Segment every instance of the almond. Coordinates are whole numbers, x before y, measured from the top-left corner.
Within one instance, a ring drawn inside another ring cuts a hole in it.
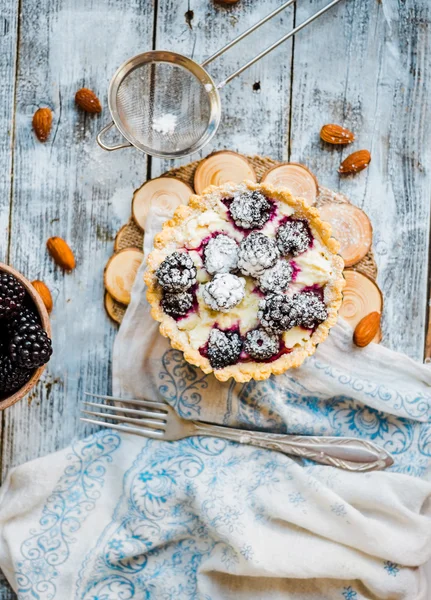
[[[50,237],[47,242],[47,248],[50,254],[56,263],[58,265],[62,268],[67,271],[72,271],[75,267],[75,260],[74,255],[72,251],[68,245],[62,238],[58,237]]]
[[[331,144],[342,145],[352,143],[355,139],[355,135],[349,130],[339,125],[335,124],[327,124],[322,127],[320,134],[321,139],[326,142]]]
[[[52,112],[50,108],[45,107],[43,108],[39,108],[34,114],[32,122],[33,128],[37,137],[41,142],[45,142],[48,138],[51,130],[53,117]]]
[[[51,293],[49,289],[43,281],[36,280],[31,283],[41,298],[49,314],[53,308],[53,302]]]
[[[75,97],[75,101],[78,106],[83,110],[89,113],[100,113],[102,109],[101,103],[95,93],[91,90],[87,88],[82,88],[76,92]]]
[[[367,315],[359,321],[354,331],[353,340],[356,346],[360,347],[364,347],[371,343],[379,331],[381,318],[381,314],[378,312],[372,312]]]
[[[341,164],[339,168],[339,173],[343,174],[356,173],[361,171],[366,168],[369,164],[371,160],[371,156],[369,150],[358,150],[347,157]]]

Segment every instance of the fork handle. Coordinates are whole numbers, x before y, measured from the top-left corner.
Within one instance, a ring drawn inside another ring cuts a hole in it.
[[[354,438],[350,438],[330,436],[296,436],[243,430],[214,425],[195,421],[196,435],[213,436],[240,443],[277,451],[289,455],[293,455],[313,460],[318,463],[333,466],[355,472],[363,472],[383,469],[393,464],[393,458],[387,451],[371,442]]]

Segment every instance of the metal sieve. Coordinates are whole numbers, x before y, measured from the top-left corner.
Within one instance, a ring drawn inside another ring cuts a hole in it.
[[[223,82],[216,84],[206,70],[206,66],[284,9],[296,1],[289,0],[200,64],[187,57],[170,51],[151,51],[135,56],[124,63],[115,73],[109,87],[108,100],[112,121],[100,131],[96,140],[102,148],[109,151],[132,146],[150,155],[165,158],[178,158],[196,152],[209,142],[216,132],[221,119],[221,106],[219,90],[253,64],[341,1],[334,0],[227,77]],[[109,145],[103,141],[103,135],[115,125],[127,142],[115,145]]]

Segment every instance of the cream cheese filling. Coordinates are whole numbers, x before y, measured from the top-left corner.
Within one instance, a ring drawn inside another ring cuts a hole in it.
[[[254,291],[256,283],[250,278],[246,277],[245,297],[241,302],[227,313],[224,313],[211,310],[205,303],[202,297],[202,293],[199,288],[197,294],[198,308],[197,312],[193,313],[177,322],[178,329],[187,332],[190,344],[194,349],[198,349],[206,344],[211,329],[216,326],[223,330],[226,330],[237,327],[243,336],[248,331],[257,327],[259,323],[257,314],[261,297]]]
[[[301,255],[294,258],[294,261],[299,268],[300,269],[296,276],[295,283],[305,286],[311,286],[317,284],[322,285],[328,282],[332,275],[332,265],[323,246],[315,239],[314,247],[308,250]]]
[[[205,303],[202,297],[201,285],[198,286],[197,296],[198,310],[177,321],[177,328],[186,333],[191,347],[198,350],[206,345],[211,329],[215,326],[225,330],[238,327],[242,335],[259,326],[257,315],[262,296],[256,292],[257,281],[246,276],[246,287],[244,299],[227,313],[211,310]],[[215,205],[196,216],[187,219],[176,233],[176,247],[187,249],[197,268],[197,282],[202,285],[212,279],[204,267],[201,249],[203,240],[213,233],[220,232],[225,233],[240,243],[244,236],[243,232],[235,228],[228,218],[228,210],[224,203],[219,200]],[[292,259],[298,268],[295,279],[290,285],[286,293],[290,296],[306,287],[315,285],[324,286],[333,276],[329,253],[313,233],[313,246],[302,254]],[[286,348],[302,347],[309,342],[312,332],[299,327],[295,327],[281,335]],[[282,219],[295,213],[294,209],[286,203],[277,203],[277,215],[266,223],[261,232],[270,237],[274,237]],[[160,262],[173,251],[172,247],[160,250]]]

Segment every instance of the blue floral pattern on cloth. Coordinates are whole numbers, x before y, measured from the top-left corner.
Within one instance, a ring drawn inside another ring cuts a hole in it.
[[[350,586],[348,586],[343,589],[342,595],[344,599],[345,600],[356,600],[358,599],[358,595],[356,591]]]
[[[200,566],[216,556],[226,573],[235,575],[258,556],[259,549],[247,536],[247,527],[262,527],[268,523],[268,506],[262,499],[272,492],[282,495],[291,520],[299,523],[318,510],[328,518],[348,525],[354,511],[331,491],[337,487],[338,470],[325,468],[325,478],[314,477],[317,467],[312,461],[302,461],[301,482],[293,467],[301,460],[291,461],[281,454],[238,445],[215,438],[193,437],[168,444],[146,439],[130,462],[131,466],[124,476],[116,507],[103,532],[84,558],[77,578],[75,600],[186,599],[212,600],[199,587]],[[233,382],[225,384],[227,424],[299,434],[354,436],[375,441],[393,453],[395,460],[393,470],[421,477],[428,470],[431,453],[431,425],[414,420],[425,417],[424,398],[400,398],[391,394],[385,401],[408,407],[405,418],[380,411],[360,403],[349,396],[348,390],[361,384],[345,377],[346,393],[328,398],[309,389],[294,377],[285,376],[263,382],[252,381],[241,386]],[[56,584],[62,567],[69,557],[75,534],[95,507],[103,486],[106,464],[120,445],[120,438],[111,431],[104,431],[74,446],[69,465],[44,507],[39,525],[22,544],[17,576],[20,600],[56,600]],[[161,371],[158,376],[159,394],[185,418],[196,418],[205,413],[205,392],[209,385],[208,377],[184,361],[181,352],[170,349],[163,355]],[[347,581],[337,589],[341,600],[359,600],[359,593]],[[381,560],[381,570],[391,582],[403,568],[393,562]],[[367,393],[385,396],[385,390],[370,388]],[[328,377],[342,377],[334,370],[330,370]]]
[[[402,410],[405,414],[405,418],[420,418],[431,419],[431,394],[426,395],[402,394],[395,390],[390,390],[384,386],[346,374],[346,372],[335,368],[321,362],[315,355],[309,359],[315,368],[321,370],[330,378],[337,380],[337,382],[353,390],[360,391],[370,398],[377,398],[396,410]]]
[[[395,462],[391,470],[419,477],[423,477],[429,468],[431,453],[431,423],[427,423],[426,418],[431,419],[431,395],[402,394],[371,382],[351,376],[322,362],[314,356],[308,360],[329,379],[334,379],[346,388],[346,394],[329,397],[313,393],[296,378],[287,374],[261,382],[253,380],[242,385],[232,382],[226,385],[226,408],[223,424],[305,435],[328,435],[360,437],[380,444],[395,456]],[[181,352],[170,349],[163,354],[159,391],[162,396],[183,418],[200,418],[204,404],[203,392],[208,388],[208,376],[185,361]],[[371,398],[377,398],[387,404],[388,408],[405,413],[403,417],[380,411],[360,403],[348,394],[349,390],[360,392]]]
[[[282,387],[272,378],[265,382],[249,381],[237,393],[236,413],[235,417],[238,423],[249,428],[268,428],[267,423],[272,431],[284,432],[292,434],[348,436],[361,438],[376,442],[394,455],[395,462],[391,470],[421,477],[429,470],[431,451],[431,425],[380,411],[362,404],[346,395],[328,398],[310,393],[308,389],[292,377],[284,376]],[[231,405],[235,407],[235,402],[231,401]]]
[[[72,452],[67,458],[69,463],[43,508],[38,529],[30,530],[30,535],[21,545],[22,560],[18,562],[16,576],[19,600],[53,600],[56,595],[56,580],[59,576],[61,565],[65,564],[70,554],[70,547],[76,540],[75,536],[88,516],[95,508],[103,487],[107,463],[111,462],[113,453],[120,447],[121,439],[114,431],[103,431],[89,437],[85,440],[72,445]]]
[[[163,355],[162,362],[162,369],[159,376],[160,380],[164,383],[158,388],[162,396],[172,407],[176,409],[179,415],[185,418],[198,418],[200,413],[200,403],[202,399],[201,391],[208,387],[208,376],[185,361],[181,352],[177,350],[169,350]]]
[[[399,565],[393,562],[389,561],[385,561],[384,565],[384,569],[385,569],[388,575],[395,577],[397,576],[400,570],[400,569]]]
[[[264,519],[265,507],[260,505],[259,490],[279,483],[282,477],[288,481],[293,478],[286,469],[286,459],[261,450],[251,450],[214,438],[190,438],[169,444],[148,440],[124,479],[123,493],[110,523],[94,548],[87,555],[77,583],[76,598],[80,600],[110,600],[134,598],[172,598],[186,600],[199,598],[210,600],[209,596],[198,594],[198,571],[203,561],[217,552],[227,572],[235,573],[240,562],[252,560],[254,550],[248,543],[236,548],[229,541],[245,534],[245,512],[252,509]],[[254,474],[245,482],[238,479],[238,468],[243,464]],[[255,464],[259,464],[259,470],[250,470]],[[306,503],[305,498],[301,497],[300,504]]]

